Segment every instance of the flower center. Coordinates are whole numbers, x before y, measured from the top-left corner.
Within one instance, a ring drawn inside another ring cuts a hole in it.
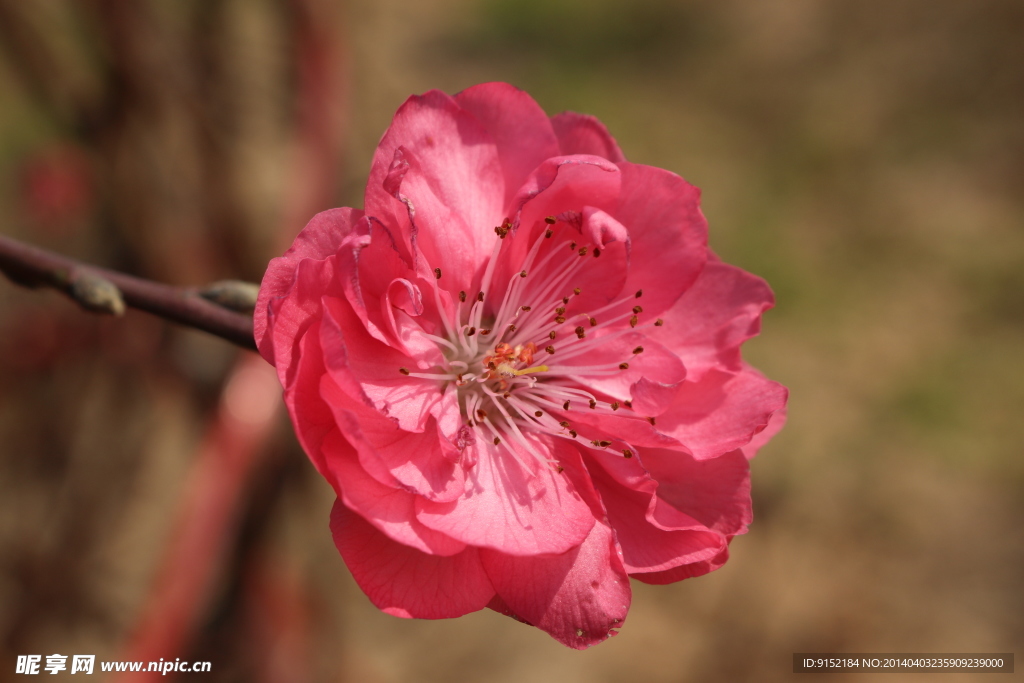
[[[503,289],[491,286],[503,241],[512,227],[508,220],[495,229],[498,236],[478,293],[472,298],[460,291],[453,313],[444,306],[437,290],[434,297],[447,335],[430,337],[444,350],[444,364],[428,372],[413,372],[401,367],[402,375],[438,381],[456,386],[462,418],[475,437],[490,440],[520,459],[525,452],[543,461],[551,462],[527,435],[546,434],[581,442],[598,449],[614,446],[629,458],[636,450],[623,441],[595,433],[593,426],[576,426],[571,414],[578,409],[611,414],[625,408],[625,413],[654,423],[654,419],[635,416],[630,400],[617,401],[587,387],[587,380],[608,377],[628,370],[631,357],[644,351],[640,345],[609,361],[607,345],[646,327],[663,325],[660,319],[640,324],[643,308],[637,304],[641,290],[589,312],[568,312],[574,299],[582,294],[580,287],[571,286],[582,270],[602,254],[594,244],[580,244],[579,213],[546,218],[546,229],[538,236],[524,260],[521,271],[513,275]],[[556,245],[540,257],[544,243]],[[439,268],[434,271],[438,280],[443,276]]]

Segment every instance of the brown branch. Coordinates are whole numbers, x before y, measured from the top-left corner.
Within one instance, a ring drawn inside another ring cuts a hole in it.
[[[256,350],[252,316],[224,307],[239,308],[254,303],[256,286],[248,283],[219,282],[208,288],[183,288],[171,286],[92,266],[0,235],[0,271],[15,283],[28,287],[50,287],[63,293],[90,311],[121,315],[126,305],[183,325],[206,331],[247,349]],[[224,289],[232,290],[233,296],[224,297]]]

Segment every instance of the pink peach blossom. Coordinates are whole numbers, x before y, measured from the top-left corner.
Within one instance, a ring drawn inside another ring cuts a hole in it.
[[[729,542],[751,522],[748,458],[783,422],[786,390],[741,361],[739,345],[759,331],[760,316],[774,301],[765,282],[708,254],[698,190],[671,172],[626,161],[614,140],[595,118],[569,112],[549,118],[527,94],[504,83],[486,83],[451,96],[435,91],[411,98],[400,108],[376,150],[365,194],[365,210],[338,208],[315,216],[285,255],[272,261],[262,283],[255,321],[259,350],[277,369],[298,438],[314,464],[339,495],[330,519],[336,545],[358,584],[380,610],[400,617],[448,618],[488,607],[538,627],[569,647],[585,648],[608,637],[624,622],[631,599],[629,577],[657,585],[707,573],[726,562]]]

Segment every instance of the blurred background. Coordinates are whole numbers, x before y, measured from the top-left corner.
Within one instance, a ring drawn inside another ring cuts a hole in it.
[[[96,654],[98,659],[210,660],[213,672],[181,679],[211,681],[559,681],[774,681],[792,678],[792,652],[1009,652],[1024,643],[1024,94],[1024,6],[1017,0],[631,0],[0,0],[0,232],[84,260],[182,286],[231,277],[255,281],[313,213],[335,205],[359,206],[372,152],[395,110],[408,95],[436,87],[452,93],[481,81],[506,80],[528,90],[551,115],[570,108],[604,120],[630,160],[668,168],[702,188],[712,247],[724,258],[768,279],[779,300],[745,357],[791,390],[789,425],[753,462],[754,525],[733,543],[731,562],[711,575],[664,587],[634,584],[634,606],[619,636],[584,653],[567,650],[540,632],[488,611],[442,622],[403,621],[377,612],[350,579],[326,529],[332,495],[296,446],[264,362],[221,341],[132,311],[120,320],[87,315],[54,292],[30,292],[0,280],[0,680],[13,680],[17,654]]]

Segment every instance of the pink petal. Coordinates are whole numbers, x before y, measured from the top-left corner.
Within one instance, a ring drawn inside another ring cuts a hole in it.
[[[769,380],[751,368],[745,368],[739,372],[731,373],[720,370],[709,370],[696,382],[687,381],[682,384],[671,407],[657,419],[657,430],[679,441],[698,459],[708,459],[747,445],[753,437],[767,426],[773,413],[784,407],[788,393],[785,387]]]
[[[494,141],[480,123],[447,95],[438,91],[431,91],[422,96],[410,98],[399,110],[377,149],[367,187],[366,214],[377,216],[391,227],[408,232],[402,236],[410,244],[415,243],[427,263],[448,274],[443,284],[449,291],[470,290],[472,281],[490,253],[495,236],[493,228],[504,219],[505,199],[504,176]],[[407,209],[407,220],[400,217],[393,202],[382,196],[389,194],[401,201]]]
[[[347,399],[328,375],[321,384],[321,395],[331,408],[340,432],[359,454],[359,460],[385,485],[394,481],[397,486],[431,500],[445,502],[455,500],[463,494],[465,480],[462,468],[443,454],[434,418],[430,417],[423,432],[410,432],[399,429],[393,420],[384,417],[365,407],[360,407]],[[380,477],[379,467],[384,468],[391,477]]]
[[[284,400],[292,420],[298,440],[320,474],[333,483],[334,477],[321,448],[324,438],[336,429],[333,414],[328,405],[320,397],[320,380],[325,372],[319,338],[319,323],[315,323],[296,343],[297,361],[292,383],[284,390]]]
[[[577,649],[583,649],[609,638],[625,620],[631,600],[629,581],[619,555],[611,529],[602,522],[597,522],[581,545],[562,554],[530,557],[516,557],[489,550],[481,550],[483,565],[500,599],[491,603],[499,610],[544,630],[561,643]]]
[[[640,320],[652,319],[671,307],[698,277],[706,261],[707,225],[699,206],[699,190],[678,176],[666,170],[637,164],[620,163],[622,182],[619,205],[614,212],[615,217],[628,228],[631,242],[630,271],[625,287],[626,292],[644,291],[640,303],[645,311]]]
[[[347,508],[357,513],[392,540],[427,554],[449,556],[461,552],[467,545],[424,526],[415,519],[414,504],[415,495],[404,490],[384,485],[364,470],[352,445],[335,429],[324,439],[323,449],[330,471],[328,479]]]
[[[358,585],[378,608],[391,615],[406,618],[436,619],[457,617],[484,608],[495,594],[480,561],[477,549],[467,548],[456,555],[444,557],[426,554],[390,539],[338,501],[331,512],[331,530],[337,547]]]
[[[715,260],[709,262],[691,288],[682,295],[671,309],[664,314],[665,325],[651,331],[651,335],[680,355],[693,380],[715,366],[736,371],[740,366],[739,346],[759,332],[762,313],[774,305],[774,298],[770,289],[763,280],[736,267]]]
[[[554,257],[544,269],[530,271],[538,283],[548,275],[561,272],[583,257],[567,249],[569,240],[584,242],[580,212],[587,206],[592,211],[609,211],[618,202],[619,169],[605,160],[591,156],[553,157],[543,162],[526,181],[512,201],[513,232],[502,241],[500,259],[494,281],[502,288],[521,270],[527,254],[536,240],[541,238],[549,226],[544,221],[545,217],[566,214],[575,214],[576,224],[569,226],[565,222],[556,226],[557,236],[544,241],[536,261],[540,265],[554,249]],[[579,287],[583,293],[573,301],[574,306],[595,309],[607,303],[620,292],[626,277],[628,256],[624,242],[612,242],[600,258],[587,257],[581,270],[568,288]]]
[[[741,451],[748,460],[753,458],[761,447],[762,447],[783,428],[787,419],[787,408],[784,406],[772,414],[768,426],[754,436],[751,441],[740,449]]]
[[[410,359],[399,351],[372,338],[361,325],[351,307],[342,299],[325,300],[321,333],[326,367],[340,387],[351,397],[373,407],[380,414],[394,419],[398,428],[411,432],[423,432],[426,428],[426,422],[434,405],[441,397],[440,382],[401,375],[400,368],[413,365]]]
[[[674,508],[701,522],[707,528],[729,536],[744,533],[752,518],[751,509],[749,467],[747,460],[740,450],[731,451],[716,458],[700,460],[683,451],[666,449],[648,448],[643,450],[643,463],[658,484],[656,496]]]
[[[254,335],[261,353],[271,364],[275,362],[270,340],[266,337],[268,325],[267,314],[270,301],[285,295],[294,284],[298,261],[305,259],[322,260],[335,253],[343,240],[362,216],[362,211],[345,207],[329,210],[315,215],[295,239],[292,245],[283,256],[271,260],[264,275],[254,311]]]
[[[674,583],[689,578],[701,576],[717,569],[724,565],[730,556],[727,545],[720,552],[710,559],[684,565],[660,572],[638,573],[631,574],[631,577],[648,584],[657,585],[664,585]]]
[[[296,364],[295,351],[299,340],[318,318],[322,307],[322,298],[326,295],[342,295],[337,282],[336,257],[332,255],[324,260],[302,259],[296,265],[293,284],[285,295],[268,299],[266,320],[268,325],[268,334],[264,336],[264,344],[267,351],[273,354],[272,363],[276,368],[282,384],[286,389],[292,382]]]
[[[551,123],[557,136],[562,155],[583,154],[596,155],[616,163],[625,161],[625,158],[614,139],[603,124],[595,117],[572,112],[564,112],[551,118]]]
[[[725,537],[718,533],[699,529],[666,531],[656,526],[649,517],[652,505],[652,496],[646,492],[634,490],[623,486],[601,471],[600,467],[591,467],[591,472],[619,544],[622,550],[625,568],[631,575],[638,572],[657,572],[709,559],[718,553],[725,544]]]
[[[504,205],[508,206],[516,192],[536,166],[548,158],[560,155],[558,142],[550,121],[539,105],[525,92],[506,83],[493,82],[482,84],[466,89],[455,96],[456,102],[480,122],[495,142],[504,175],[505,185]]]
[[[498,446],[477,439],[476,443],[466,449],[478,462],[467,474],[466,493],[461,499],[448,503],[418,500],[418,519],[427,526],[468,544],[497,550],[512,555],[534,555],[542,553],[561,553],[579,544],[586,537],[594,523],[594,515],[566,476],[557,472],[553,465],[537,461],[534,456],[518,448],[523,465],[505,449],[513,446],[510,439]],[[550,448],[536,439],[530,439],[537,451],[550,454]]]

